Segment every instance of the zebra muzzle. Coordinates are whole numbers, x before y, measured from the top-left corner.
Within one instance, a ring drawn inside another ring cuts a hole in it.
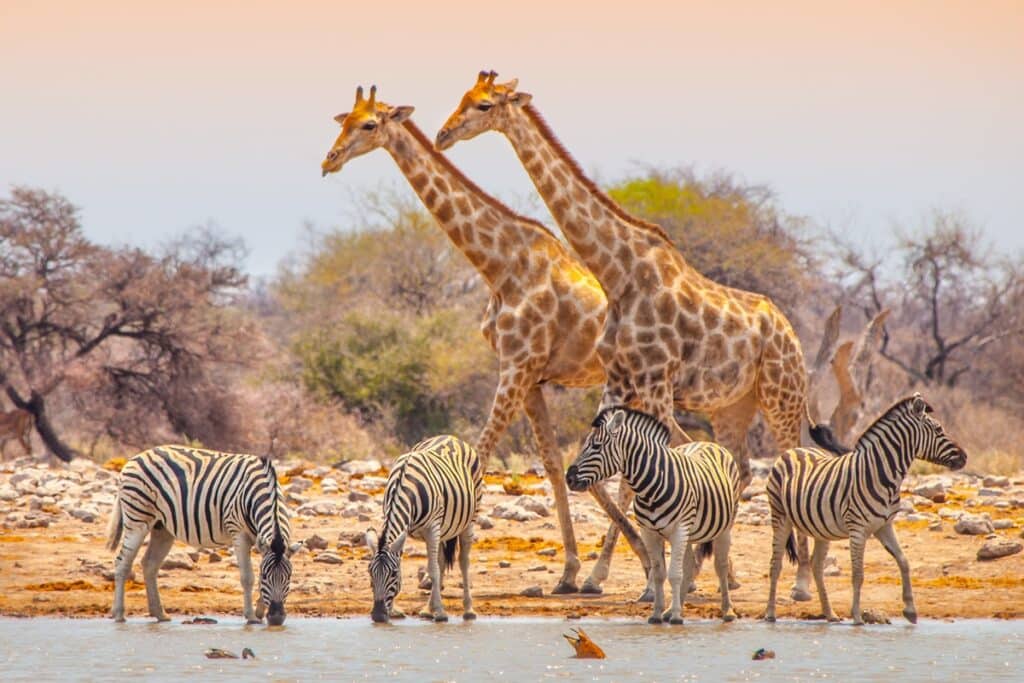
[[[568,468],[566,475],[566,483],[569,489],[573,491],[580,492],[584,491],[589,488],[589,484],[581,480],[578,473],[578,469],[574,464]]]

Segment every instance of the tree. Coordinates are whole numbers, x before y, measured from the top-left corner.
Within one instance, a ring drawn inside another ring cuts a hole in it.
[[[48,402],[62,389],[68,389],[79,412],[106,415],[106,427],[139,428],[141,416],[161,415],[176,432],[192,438],[217,432],[201,426],[228,409],[216,391],[198,394],[212,383],[213,363],[237,359],[246,328],[226,307],[246,281],[236,265],[241,245],[215,237],[211,230],[200,230],[169,245],[157,257],[135,248],[107,248],[91,243],[82,232],[76,208],[62,196],[42,190],[16,187],[0,204],[0,387],[16,406],[32,413],[37,432],[51,452],[65,461],[76,455],[51,419]]]
[[[868,319],[888,307],[894,311],[883,331],[879,354],[900,370],[912,385],[956,386],[1003,340],[1018,339],[1024,332],[1024,311],[1019,304],[1024,290],[1024,269],[1021,262],[993,255],[975,228],[960,214],[936,211],[917,233],[899,233],[896,249],[886,258],[870,258],[848,245],[842,246],[840,277],[846,285],[845,297],[861,309]]]

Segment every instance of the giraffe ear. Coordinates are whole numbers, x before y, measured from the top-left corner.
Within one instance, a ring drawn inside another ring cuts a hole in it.
[[[389,118],[396,123],[401,123],[408,119],[412,114],[414,110],[414,106],[395,106],[397,107],[392,107],[388,113]]]
[[[524,106],[530,102],[532,98],[531,94],[523,92],[513,92],[508,98],[508,102],[509,102],[517,106]]]
[[[349,114],[348,112],[344,112],[339,114],[334,117],[334,119],[337,123],[342,124]]]
[[[626,416],[625,412],[621,410],[616,410],[607,422],[607,426],[609,433],[614,434],[623,426]]]

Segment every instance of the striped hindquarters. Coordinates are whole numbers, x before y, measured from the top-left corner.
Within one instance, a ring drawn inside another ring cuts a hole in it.
[[[838,457],[816,448],[797,448],[784,452],[774,463],[768,479],[767,490],[773,519],[789,518],[796,529],[815,538],[835,540],[849,537],[848,516],[853,488],[865,485],[858,481],[853,469],[854,461],[850,454]]]
[[[178,539],[197,547],[226,545],[238,531],[247,530],[262,543],[269,543],[277,533],[287,541],[289,534],[288,514],[280,499],[280,493],[273,467],[269,461],[254,455],[222,453],[180,446],[162,446],[141,453],[130,459],[122,470],[119,492],[119,502],[126,525],[160,524]]]
[[[717,444],[706,442],[694,442],[675,449],[665,448],[644,458],[646,465],[641,472],[630,473],[630,480],[635,482],[636,501],[635,507],[638,520],[648,528],[663,531],[679,521],[687,527],[689,542],[703,543],[714,539],[733,524],[739,498],[740,475],[738,467],[728,450]]]

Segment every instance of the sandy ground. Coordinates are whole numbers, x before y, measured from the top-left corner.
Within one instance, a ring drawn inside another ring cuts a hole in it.
[[[625,543],[620,542],[603,596],[548,596],[561,572],[561,538],[553,515],[522,522],[494,518],[492,529],[478,529],[472,559],[475,608],[481,616],[538,615],[561,617],[647,616],[650,607],[634,601],[644,584],[641,565]],[[89,524],[60,513],[47,528],[5,528],[0,531],[0,614],[11,616],[59,615],[95,617],[109,615],[113,585],[109,578],[113,555],[104,548],[108,506],[97,520]],[[952,521],[943,521],[941,530],[929,530],[927,521],[902,521],[897,524],[901,543],[910,561],[918,612],[922,618],[990,617],[1024,618],[1024,552],[985,563],[975,557],[985,537],[954,534]],[[358,517],[297,515],[293,521],[292,541],[321,536],[341,564],[314,561],[319,552],[302,549],[293,557],[294,573],[288,613],[315,616],[367,616],[371,601],[365,547],[355,541],[367,527],[379,521],[379,512]],[[241,597],[237,571],[228,551],[221,551],[219,562],[213,562],[203,553],[192,569],[161,570],[159,581],[165,608],[175,621],[197,615],[241,615]],[[732,560],[741,587],[732,592],[735,607],[742,619],[762,616],[767,596],[770,526],[738,524],[733,532]],[[902,609],[897,566],[876,540],[868,544],[862,607],[881,611],[896,621]],[[571,494],[582,563],[579,584],[587,576],[607,525],[588,494]],[[1016,527],[995,532],[1006,538],[1019,539],[1024,521],[1024,509],[1016,504],[1000,508],[984,505],[976,490],[960,486],[953,488],[942,505],[917,504],[919,513],[971,504],[970,512],[988,512],[993,519],[1012,519]],[[396,605],[413,615],[425,604],[427,592],[417,589],[417,570],[425,565],[422,542],[409,541],[403,567],[403,590]],[[837,559],[839,574],[825,579],[837,614],[848,618],[851,595],[848,544],[836,541],[830,554]],[[697,580],[698,592],[687,597],[685,615],[692,617],[718,616],[717,585],[710,562]],[[379,478],[341,478],[338,494],[323,495],[317,478],[304,497],[351,507],[347,494],[361,487],[378,494]],[[796,568],[787,564],[780,585],[779,617],[813,618],[820,612],[817,601],[794,603],[787,598]],[[446,578],[445,605],[454,618],[461,613],[461,583],[457,568]],[[132,581],[127,594],[128,618],[147,616],[143,585]],[[488,476],[492,486],[485,496],[484,511],[490,511],[494,504],[515,499],[498,493],[502,476]],[[543,481],[526,475],[517,483],[543,496]],[[541,586],[545,596],[534,599],[519,594],[530,586]],[[379,509],[379,496],[361,504]]]

